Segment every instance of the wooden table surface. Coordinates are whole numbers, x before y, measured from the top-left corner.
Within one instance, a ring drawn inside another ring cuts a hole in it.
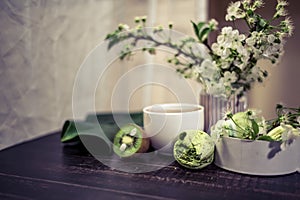
[[[190,170],[182,168],[175,162],[168,166],[156,171],[144,173],[133,174],[110,169],[92,156],[80,146],[65,146],[60,143],[60,133],[58,132],[41,138],[9,148],[0,152],[0,199],[82,199],[199,199],[237,199],[241,200],[246,199],[300,199],[300,174],[296,173],[284,176],[266,177],[243,175],[223,170],[213,165],[211,165],[201,170]]]

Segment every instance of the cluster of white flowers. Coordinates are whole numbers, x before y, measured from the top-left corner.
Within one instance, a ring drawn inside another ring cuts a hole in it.
[[[237,19],[245,19],[248,25],[250,30],[248,35],[243,34],[229,26],[221,28],[221,32],[217,37],[217,41],[211,45],[211,59],[207,59],[198,67],[197,72],[201,73],[200,79],[204,80],[207,92],[211,94],[227,97],[238,95],[242,96],[245,91],[249,89],[251,83],[257,81],[261,82],[268,75],[267,71],[262,70],[257,64],[257,61],[261,59],[268,59],[275,65],[278,61],[283,51],[284,37],[290,35],[291,35],[293,29],[291,21],[289,18],[282,20],[278,26],[274,26],[258,15],[254,14],[255,10],[263,6],[263,0],[246,0],[242,1],[237,1],[230,4],[227,10],[226,21],[233,21]],[[280,17],[286,16],[285,6],[289,5],[283,0],[278,0],[276,11],[273,18],[276,19]]]
[[[227,16],[226,14],[225,19],[228,21],[232,21],[236,19],[240,19],[245,17],[246,13],[241,9],[240,10],[241,2],[239,1],[235,2],[232,2],[228,8],[227,9]]]
[[[224,69],[228,69],[230,66],[232,62],[233,62],[238,65],[241,69],[243,69],[249,58],[249,54],[248,53],[245,49],[243,44],[245,39],[246,38],[244,34],[239,34],[239,30],[233,30],[232,27],[224,27],[222,30],[221,34],[217,37],[217,42],[212,44],[212,50],[214,54],[219,56],[220,57],[219,61],[220,67]]]
[[[257,9],[263,6],[263,4],[264,4],[262,0],[255,0],[253,3],[252,0],[245,0],[243,1],[238,1],[230,4],[228,8],[227,9],[227,13],[225,17],[226,20],[229,21],[233,21],[233,20],[245,18],[247,14],[247,11],[253,12]],[[252,18],[249,20],[252,21],[256,19]],[[285,5],[281,6],[284,8]]]
[[[163,26],[156,26],[151,34],[144,30],[147,18],[145,16],[134,18],[137,24],[136,28],[131,30],[126,24],[120,24],[117,30],[107,35],[107,39],[110,40],[109,48],[123,41],[132,39],[130,43],[126,45],[121,53],[121,59],[131,55],[131,51],[138,41],[142,40],[149,41],[143,50],[155,55],[155,49],[159,46],[166,46],[175,50],[174,56],[167,62],[183,67],[176,70],[188,78],[197,77],[198,81],[203,85],[205,90],[210,94],[227,98],[235,96],[239,98],[243,96],[252,86],[253,82],[262,82],[268,75],[268,71],[260,68],[257,64],[260,59],[268,59],[275,65],[278,61],[283,51],[284,39],[292,34],[293,30],[293,26],[291,21],[287,14],[286,6],[289,4],[284,0],[278,0],[273,18],[269,20],[264,19],[261,15],[257,14],[256,10],[264,5],[263,0],[242,0],[233,2],[228,6],[225,18],[227,21],[244,20],[249,29],[246,33],[242,33],[236,28],[229,26],[223,27],[215,42],[209,45],[207,41],[210,32],[217,30],[218,22],[213,19],[207,22],[192,23],[197,39],[191,37],[175,42],[171,41],[170,30],[168,35],[163,33]],[[207,48],[207,56],[204,56],[194,47],[200,43]],[[173,23],[168,24],[169,29],[173,29]],[[183,61],[180,57],[187,58]]]

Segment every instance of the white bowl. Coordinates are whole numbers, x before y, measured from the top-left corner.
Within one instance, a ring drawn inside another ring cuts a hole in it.
[[[249,140],[243,140],[235,138],[227,137],[221,137],[216,144],[215,159],[214,163],[218,166],[224,169],[231,171],[245,174],[256,175],[271,176],[276,175],[280,175],[292,173],[297,171],[300,172],[300,137],[297,137],[291,144],[287,145],[285,150],[280,150],[280,142],[272,142],[256,140],[255,141]]]

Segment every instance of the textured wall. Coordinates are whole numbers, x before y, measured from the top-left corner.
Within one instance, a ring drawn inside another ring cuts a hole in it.
[[[81,0],[67,1],[55,0],[57,1],[41,0],[5,1],[0,1],[0,25],[1,29],[0,38],[1,43],[0,52],[1,62],[0,81],[1,85],[0,101],[1,105],[0,116],[0,149],[8,145],[39,134],[43,134],[50,130],[57,129],[62,125],[63,119],[71,116],[71,99],[73,80],[77,70],[87,53],[98,43],[103,39],[102,37],[111,25],[109,17],[105,20],[102,20],[105,16],[110,16],[113,9],[113,4],[109,1],[85,1]]]
[[[0,149],[5,147],[46,133],[52,130],[58,130],[65,119],[72,117],[72,92],[75,75],[88,52],[104,39],[104,36],[121,22],[130,24],[134,16],[143,15],[152,15],[151,21],[159,23],[166,23],[170,20],[174,21],[178,30],[187,33],[192,33],[188,20],[205,16],[201,10],[203,0],[190,0],[186,1],[174,0],[153,1],[127,0],[0,0],[0,7],[0,116]],[[109,110],[109,101],[98,106],[98,110]],[[123,73],[122,69],[113,69],[113,73],[106,76],[119,75]],[[99,86],[102,90],[111,90],[112,85],[107,84],[105,88]],[[143,103],[133,103],[132,109],[140,109],[134,105],[141,106]],[[117,78],[109,77],[105,80],[112,80]],[[164,101],[170,97],[163,97]]]

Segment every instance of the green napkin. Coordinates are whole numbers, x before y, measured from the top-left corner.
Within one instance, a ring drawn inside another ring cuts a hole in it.
[[[86,149],[97,159],[107,166],[117,170],[133,173],[143,173],[157,170],[174,162],[174,158],[173,155],[169,155],[161,154],[151,150],[145,154],[138,154],[124,159],[114,154],[112,147],[113,147],[113,140],[120,127],[130,123],[134,123],[142,127],[143,127],[143,116],[142,111],[138,113],[132,113],[128,114],[124,113],[113,113],[92,114],[88,115],[84,121],[66,120],[62,129],[61,142],[65,144],[75,144],[81,141],[82,145],[71,146],[71,149],[81,152]],[[153,163],[153,165],[146,165],[143,163]],[[70,147],[70,145],[66,145],[65,147]],[[80,148],[84,146],[85,149]]]
[[[142,113],[133,113],[129,114],[123,113],[108,113],[104,114],[91,114],[87,116],[85,121],[80,121],[68,120],[64,123],[61,134],[61,143],[75,143],[82,142],[89,151],[95,155],[106,155],[112,153],[112,142],[116,133],[119,131],[120,127],[126,125],[124,124],[133,123],[142,126]]]
[[[82,142],[87,149],[92,153],[95,155],[108,155],[111,153],[112,147],[111,149],[112,144],[109,138],[111,138],[114,136],[111,134],[107,134],[110,132],[104,132],[100,126],[99,124],[87,122],[85,121],[79,121],[67,120],[64,124],[62,129],[61,138],[61,142],[64,143],[75,143]]]

